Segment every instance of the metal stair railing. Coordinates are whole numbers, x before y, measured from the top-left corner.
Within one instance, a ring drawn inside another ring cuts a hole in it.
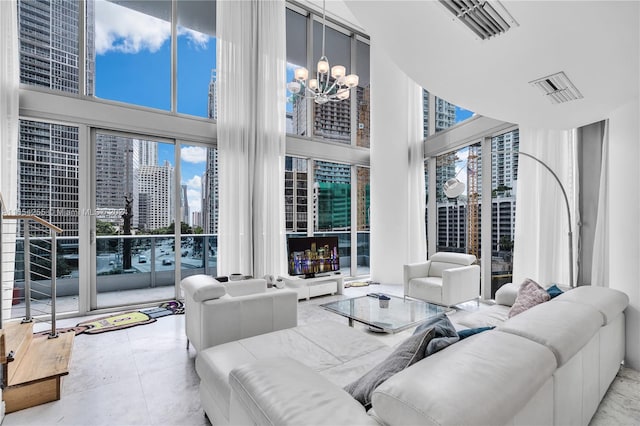
[[[0,193],[0,280],[3,279],[4,254],[5,250],[3,238],[4,234],[4,220],[15,220],[22,223],[24,270],[24,289],[25,315],[22,322],[29,322],[33,321],[31,301],[33,292],[47,297],[46,293],[32,288],[32,276],[36,276],[36,280],[50,279],[51,330],[47,337],[52,338],[59,337],[56,328],[57,258],[57,245],[56,236],[64,231],[56,226],[35,215],[19,214],[6,214],[6,209]],[[4,297],[0,297],[0,328],[2,328],[4,309]],[[39,228],[42,232],[46,233],[42,236],[34,236],[33,232]],[[16,257],[17,251],[14,244],[14,266],[16,263]],[[15,285],[15,266],[14,269],[14,279],[12,284]],[[47,244],[51,245],[47,249]]]

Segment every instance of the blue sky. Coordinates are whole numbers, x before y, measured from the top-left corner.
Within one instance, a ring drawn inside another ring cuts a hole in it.
[[[170,32],[169,23],[105,1],[96,1],[96,66],[95,91],[96,97],[164,110],[170,110],[171,89]],[[216,53],[215,38],[204,34],[180,27],[178,31],[178,76],[177,80],[178,112],[203,117],[208,117],[208,89],[212,71],[215,67]],[[181,146],[181,183],[188,185],[188,194],[191,211],[200,211],[200,178],[204,172],[206,164],[206,152],[204,148],[191,146]],[[165,160],[174,165],[175,148],[172,144],[160,143],[158,151],[158,164],[163,164]],[[473,113],[456,106],[456,122],[469,118]],[[287,81],[292,80],[293,67],[287,67]],[[287,104],[287,110],[291,111],[291,104]]]

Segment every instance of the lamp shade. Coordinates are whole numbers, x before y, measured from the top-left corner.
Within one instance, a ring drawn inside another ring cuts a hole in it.
[[[465,184],[456,178],[451,178],[445,182],[443,186],[443,190],[445,194],[448,198],[456,198],[464,192],[465,188]]]

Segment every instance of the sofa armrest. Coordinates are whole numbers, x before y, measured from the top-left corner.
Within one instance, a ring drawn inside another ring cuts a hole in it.
[[[180,284],[185,293],[185,298],[198,303],[208,300],[220,298],[226,294],[226,288],[214,278],[208,275],[200,274],[187,277],[182,280]]]
[[[405,264],[403,273],[404,291],[404,295],[408,295],[409,291],[408,285],[410,280],[414,278],[421,277],[428,277],[429,268],[432,261],[428,260],[427,261],[410,264]]]
[[[480,267],[477,265],[470,265],[461,267],[443,270],[443,275],[442,300],[445,305],[453,305],[479,297],[480,291],[479,285],[480,283]]]
[[[289,425],[378,425],[374,418],[368,416],[363,406],[342,389],[308,367],[291,358],[266,358],[238,367],[229,373],[229,384],[231,388],[230,424]]]
[[[199,350],[216,345],[274,331],[297,326],[297,292],[290,290],[279,290],[234,297],[226,296],[222,298],[204,302],[201,306],[201,315],[200,336],[202,344]]]

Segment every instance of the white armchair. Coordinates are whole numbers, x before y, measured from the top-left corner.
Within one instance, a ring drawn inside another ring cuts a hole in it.
[[[185,309],[185,330],[187,338],[187,349],[190,341],[197,351],[220,344],[274,331],[297,326],[297,293],[291,290],[268,288],[265,279],[253,279],[227,282],[223,283],[208,275],[194,275],[183,279],[180,284],[184,291]]]
[[[445,252],[437,252],[426,262],[404,265],[404,297],[410,297],[445,306],[453,306],[466,301],[479,298],[480,288],[480,266],[472,264],[476,261],[475,255]]]

